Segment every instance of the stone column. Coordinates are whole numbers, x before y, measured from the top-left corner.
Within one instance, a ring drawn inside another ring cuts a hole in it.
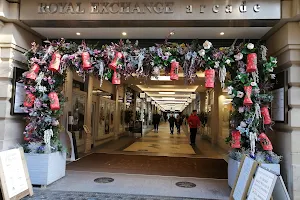
[[[92,134],[91,117],[92,119],[92,109],[93,99],[92,101],[93,93],[93,78],[91,75],[88,77],[87,84],[88,84],[87,89],[86,107],[85,113],[85,117],[84,122],[85,124],[88,128],[91,133],[86,135],[87,139],[86,137],[85,144],[86,142],[85,148],[85,152],[91,151],[90,150],[93,138],[91,134]]]
[[[219,129],[219,125],[218,127],[219,121],[219,97],[221,94],[221,88],[220,83],[216,82],[214,90],[214,94],[213,103],[211,106],[211,120],[210,122],[212,142],[213,145],[216,145],[218,141]]]
[[[200,93],[200,112],[204,112],[205,110],[205,104],[206,94],[207,93],[204,92]]]
[[[68,124],[68,113],[71,112],[72,112],[72,103],[73,85],[73,73],[69,68],[67,71],[67,75],[65,81],[64,88],[63,90],[66,102],[65,101],[64,108],[64,112],[63,117],[62,124],[65,128],[65,130],[67,130]],[[67,147],[72,144],[70,142],[66,131],[65,131],[61,133],[60,137],[62,144],[66,147]]]
[[[114,120],[114,131],[115,139],[118,139],[120,130],[119,129],[120,121],[120,117],[119,100],[119,86],[115,86],[115,97],[114,101],[115,99],[115,103]]]
[[[38,43],[42,43],[39,37],[12,23],[2,23],[0,20],[0,73],[0,84],[1,88],[0,93],[0,125],[1,129],[0,138],[0,151],[9,149],[14,147],[18,144],[22,144],[24,135],[23,134],[25,124],[22,116],[16,115],[11,115],[11,109],[13,105],[11,102],[12,95],[12,91],[13,83],[12,85],[13,76],[15,68],[21,68],[27,70],[28,68],[26,62],[25,56],[22,54],[31,48],[31,42],[35,41]],[[4,13],[9,12],[9,16],[13,16],[18,13],[18,9],[13,7],[4,7]],[[8,4],[8,1],[0,1],[0,10],[2,13],[3,4]]]
[[[267,40],[267,46],[269,49],[269,54],[278,58],[278,66],[275,73],[284,72],[285,74],[284,82],[285,86],[285,108],[288,112],[287,121],[286,123],[278,123],[274,125],[275,132],[268,134],[273,144],[274,150],[277,153],[283,156],[283,160],[281,163],[281,173],[289,192],[291,199],[300,199],[300,147],[299,143],[300,139],[300,79],[300,27],[299,22],[289,22],[282,27]],[[298,16],[300,16],[300,10],[298,6]],[[293,2],[299,3],[298,0]]]

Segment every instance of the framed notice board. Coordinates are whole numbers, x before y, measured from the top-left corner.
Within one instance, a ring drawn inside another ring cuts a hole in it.
[[[24,87],[24,84],[18,82],[22,76],[22,75],[26,70],[19,68],[15,67],[12,81],[12,96],[10,102],[11,100],[11,115],[24,115],[28,114],[21,108],[21,106],[23,103],[26,95]]]
[[[274,84],[272,92],[272,94],[274,98],[271,104],[271,114],[272,120],[276,122],[277,123],[288,123],[288,90],[287,85],[288,75],[287,71],[283,71],[281,72],[276,74],[276,78],[271,82]]]
[[[26,196],[30,195],[31,196],[33,195],[33,191],[32,187],[24,154],[23,147],[0,152],[0,175],[1,183],[2,199],[7,200],[17,200],[21,199]]]

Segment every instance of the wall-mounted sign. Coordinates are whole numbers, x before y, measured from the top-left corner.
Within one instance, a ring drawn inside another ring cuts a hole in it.
[[[98,1],[90,1],[86,0],[76,1],[72,0],[68,1],[64,1],[52,0],[48,1],[30,0],[21,0],[20,20],[25,20],[100,20],[98,19],[105,20],[213,20],[254,19],[280,19],[281,15],[281,0],[267,0],[263,1],[253,0],[244,1],[238,0],[225,1],[221,0],[204,0],[200,1],[188,0],[182,1],[178,0],[162,1],[161,0],[155,1],[118,1],[114,0]]]

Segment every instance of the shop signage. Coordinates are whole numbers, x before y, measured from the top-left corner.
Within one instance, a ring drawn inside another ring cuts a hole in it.
[[[42,1],[22,0],[20,14],[22,20],[43,20],[47,19],[52,20],[120,20],[211,20],[246,19],[280,19],[281,7],[281,0],[270,0],[260,1],[250,0],[246,1],[236,0],[229,1],[217,0],[213,1],[209,0],[196,1],[190,0],[183,1],[177,0],[161,1],[151,1],[147,0],[143,1],[118,1],[114,0],[98,1],[90,1],[86,0],[76,1],[59,1],[55,0],[49,1]],[[36,12],[32,12],[34,8]]]

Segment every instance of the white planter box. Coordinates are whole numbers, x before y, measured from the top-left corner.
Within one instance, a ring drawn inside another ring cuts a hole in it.
[[[228,185],[232,188],[234,184],[238,170],[240,164],[241,163],[229,157],[228,162]],[[280,164],[262,164],[262,167],[264,167],[270,170],[279,174],[280,174]]]
[[[43,185],[45,186],[50,184],[65,176],[66,166],[66,152],[54,152],[56,153],[44,154],[37,154],[25,153],[25,157],[27,162],[29,174],[30,175],[31,183],[34,185]]]

